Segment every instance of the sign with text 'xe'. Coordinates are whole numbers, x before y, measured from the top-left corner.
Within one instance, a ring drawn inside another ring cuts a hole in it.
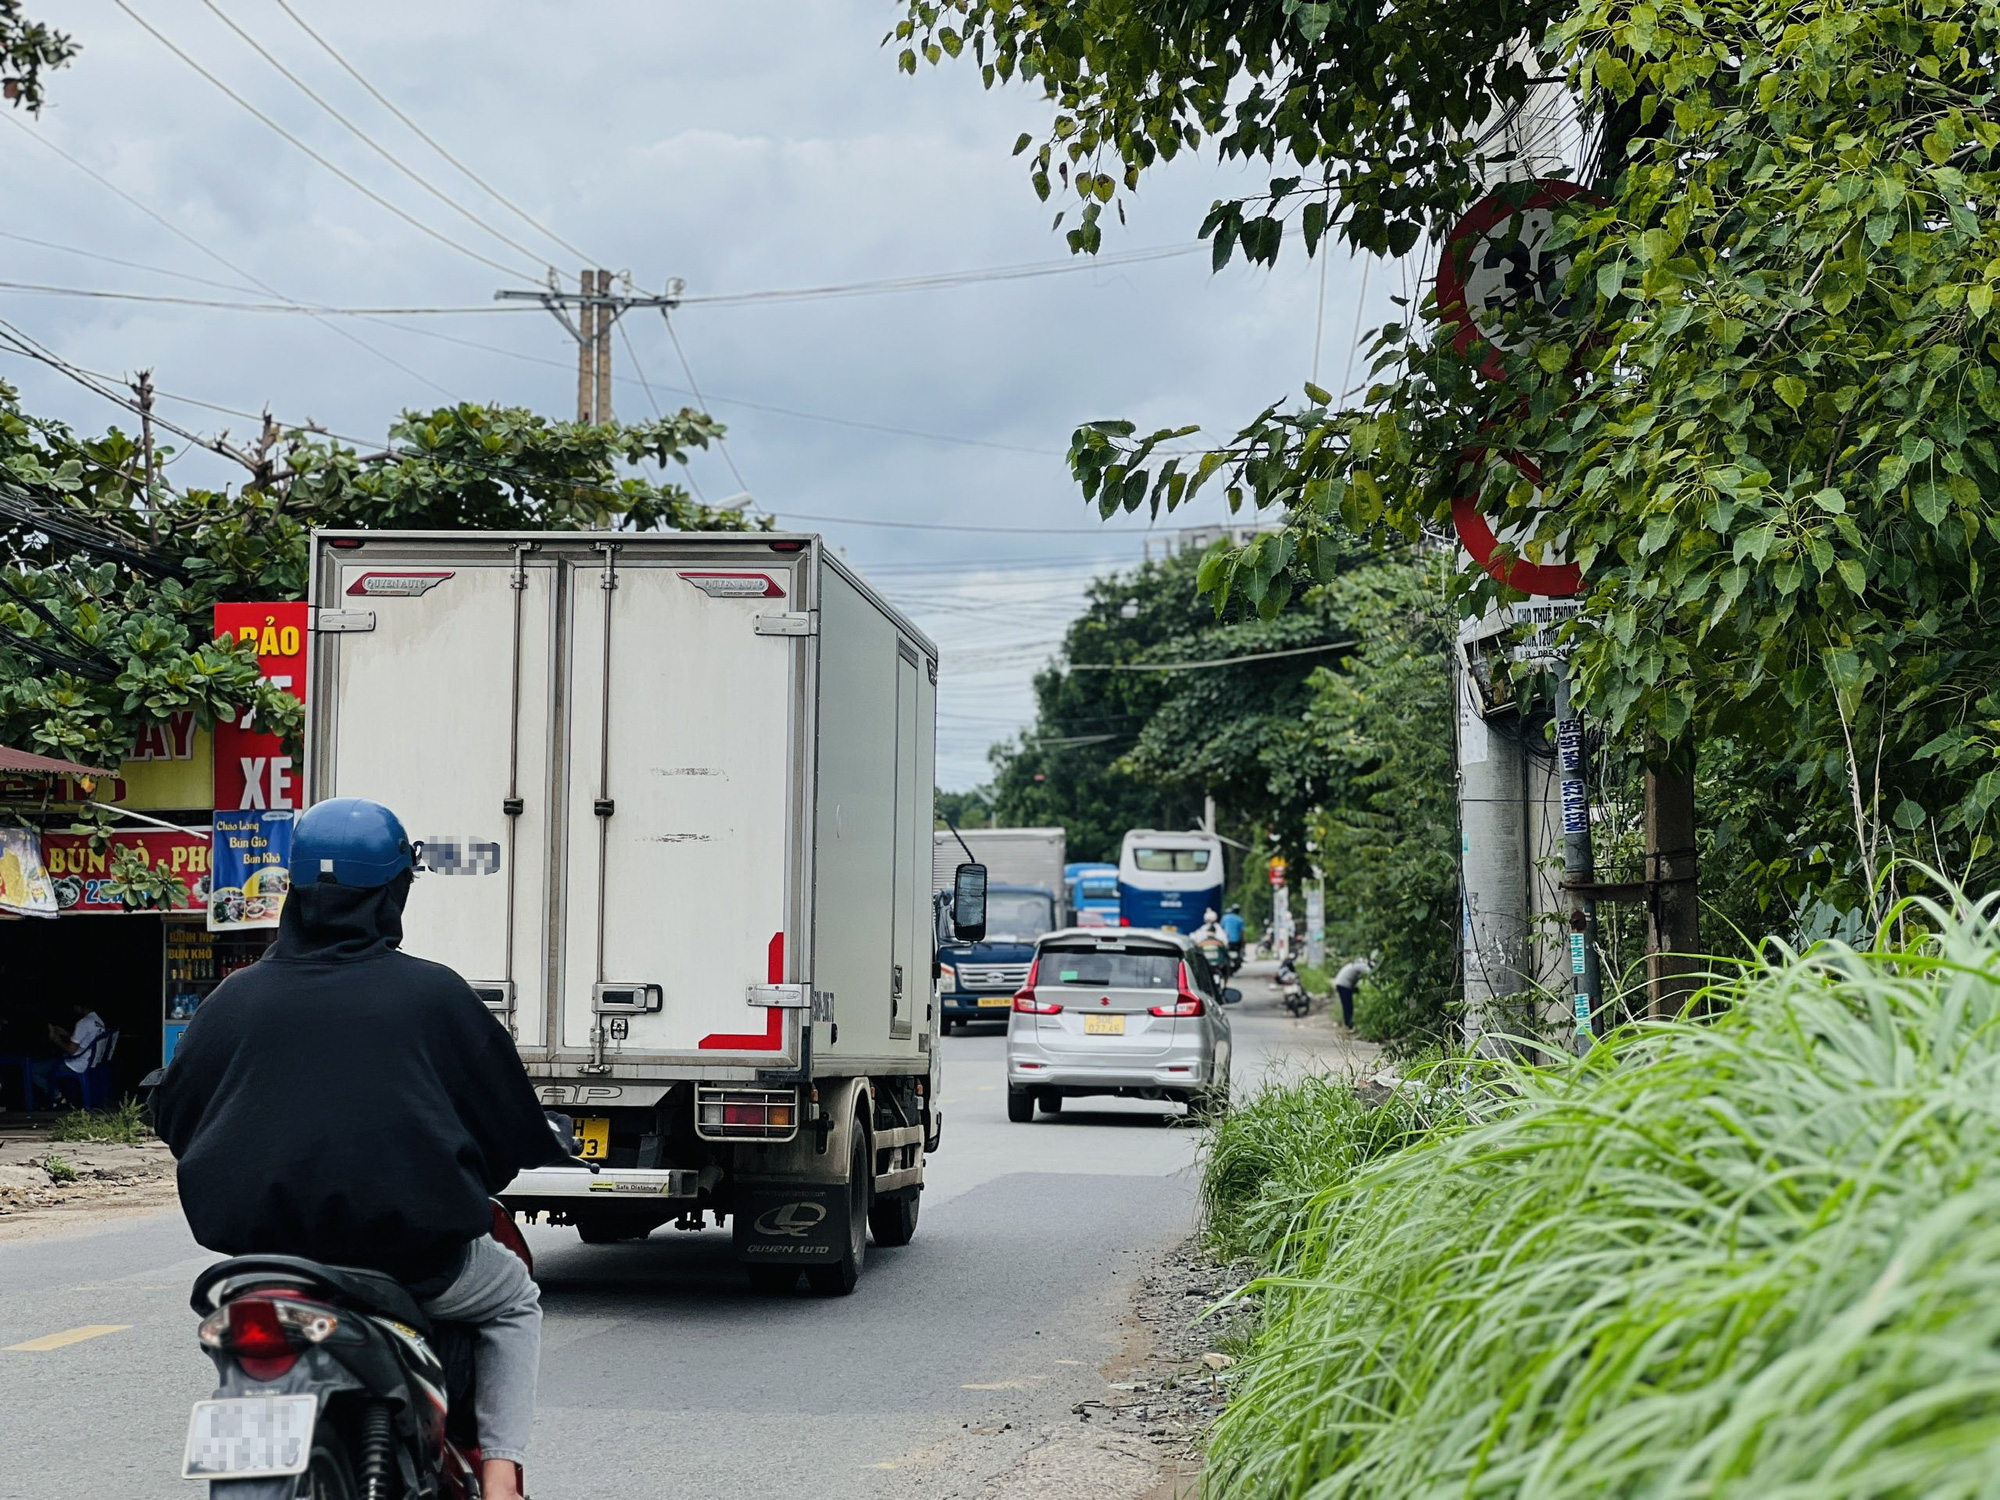
[[[280,737],[257,728],[246,712],[244,723],[218,721],[214,734],[214,807],[222,810],[258,808],[280,810],[298,808],[300,788],[297,768]],[[305,698],[306,645],[308,606],[304,602],[220,603],[215,606],[216,636],[255,642],[262,675],[303,702]]]

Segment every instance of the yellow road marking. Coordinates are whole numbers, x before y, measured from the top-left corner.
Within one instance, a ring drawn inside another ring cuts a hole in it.
[[[113,1325],[91,1324],[6,1346],[6,1352],[46,1352],[112,1333],[128,1330],[133,1325]]]
[[[977,1091],[994,1091],[997,1086],[988,1084],[990,1085],[984,1085],[976,1086]]]

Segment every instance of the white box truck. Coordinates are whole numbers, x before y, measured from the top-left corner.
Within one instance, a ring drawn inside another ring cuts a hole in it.
[[[950,890],[956,867],[967,860],[966,850],[987,868],[987,879],[991,886],[1028,887],[1047,891],[1055,897],[1060,918],[1066,903],[1066,830],[1060,827],[1030,828],[995,828],[967,827],[954,832],[949,829],[934,830],[932,878],[934,891]]]
[[[736,1252],[760,1286],[851,1290],[870,1229],[877,1244],[905,1244],[915,1230],[925,1154],[940,1138],[930,879],[937,648],[810,535],[769,534],[320,532],[314,538],[306,756],[308,799],[366,795],[392,807],[421,846],[405,947],[458,970],[509,1028],[545,1105],[571,1115],[595,1171],[554,1167],[525,1172],[502,1195],[512,1209],[574,1226],[589,1243],[637,1236],[663,1223],[731,1222]]]

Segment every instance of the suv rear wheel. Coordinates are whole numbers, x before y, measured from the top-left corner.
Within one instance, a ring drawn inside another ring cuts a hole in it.
[[[1034,1112],[1034,1097],[1028,1090],[1009,1087],[1007,1103],[1007,1111],[1010,1122],[1017,1123],[1027,1123],[1032,1121]]]

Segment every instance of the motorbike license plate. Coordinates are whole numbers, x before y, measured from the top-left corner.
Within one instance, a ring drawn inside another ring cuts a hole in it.
[[[581,1155],[584,1160],[602,1161],[608,1159],[610,1135],[610,1121],[608,1117],[579,1117],[574,1124],[581,1143]]]
[[[1084,1018],[1084,1029],[1086,1034],[1099,1035],[1125,1035],[1125,1017],[1121,1014],[1110,1015],[1102,1014],[1086,1014]]]
[[[978,998],[978,1007],[983,1008],[1004,1008],[1011,1005],[1011,997],[1005,996],[983,996]]]
[[[301,1474],[309,1464],[318,1398],[310,1394],[210,1400],[194,1404],[184,1459],[183,1477],[190,1480],[277,1477]]]

